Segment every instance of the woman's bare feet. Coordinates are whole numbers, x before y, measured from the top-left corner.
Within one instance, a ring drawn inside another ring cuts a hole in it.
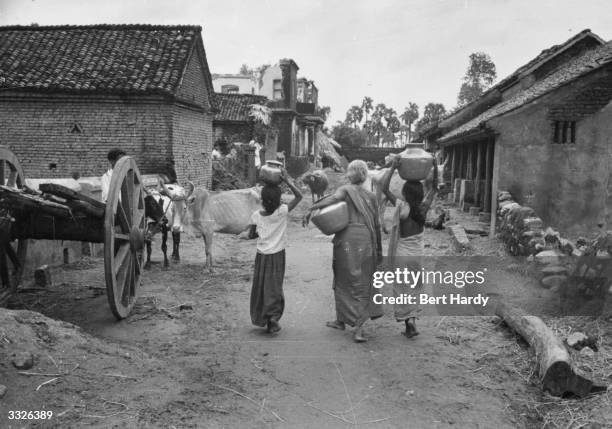
[[[406,332],[405,330],[404,334],[407,338],[411,338],[416,336],[420,334],[419,333],[416,328],[415,322],[415,318],[413,318],[405,320]]]
[[[346,329],[345,328],[345,323],[338,320],[334,320],[336,321],[332,321],[326,322],[326,326],[332,328],[342,330]]]
[[[364,342],[368,341],[367,340],[363,335],[363,328],[360,326],[356,328],[353,335],[354,341],[359,343]]]
[[[276,333],[281,330],[281,328],[278,322],[274,320],[269,320],[268,323],[267,329],[269,333]]]

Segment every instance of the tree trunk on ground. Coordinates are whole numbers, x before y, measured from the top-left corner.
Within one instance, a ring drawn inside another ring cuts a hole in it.
[[[548,390],[553,396],[563,396],[571,393],[578,396],[583,397],[590,393],[593,387],[593,382],[575,372],[569,353],[562,342],[540,318],[526,314],[523,310],[498,302],[495,313],[504,320],[506,324],[525,339],[535,351],[539,377],[544,390]]]

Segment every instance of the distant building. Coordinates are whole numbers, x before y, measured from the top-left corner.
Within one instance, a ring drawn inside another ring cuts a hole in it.
[[[160,173],[173,162],[179,181],[191,180],[198,185],[210,186],[214,104],[212,81],[199,26],[105,25],[80,26],[0,27],[0,142],[7,145],[16,153],[28,177],[69,177],[76,172],[81,176],[100,175],[108,168],[106,154],[110,148],[119,147],[135,158],[142,173]]]
[[[216,101],[219,112],[215,116],[213,123],[215,142],[223,140],[229,143],[239,142],[246,143],[255,138],[254,133],[254,120],[249,116],[251,106],[255,104],[265,105],[268,101],[266,97],[256,95],[242,94],[231,94],[216,93]]]
[[[249,75],[231,74],[213,74],[212,79],[214,91],[218,93],[229,94],[259,94],[259,91],[257,87],[257,79],[253,76]]]
[[[254,78],[255,94],[265,97],[268,101],[267,105],[273,110],[273,124],[279,131],[277,138],[273,141],[268,141],[266,149],[266,158],[271,159],[276,158],[276,152],[285,152],[288,171],[294,175],[299,175],[308,170],[318,155],[317,132],[325,122],[318,113],[318,90],[313,81],[297,77],[298,67],[292,59],[281,59],[278,64],[266,68]],[[241,87],[241,82],[247,81],[243,75],[214,75],[213,81],[217,92],[222,92],[222,86],[234,90],[238,87],[239,94],[252,94],[253,88],[245,83]],[[248,102],[248,97],[225,97],[221,95],[220,102],[235,105]],[[234,129],[219,126],[215,138],[221,138],[223,134],[231,142],[232,135],[237,135]],[[214,122],[226,121],[227,115],[219,113]]]
[[[487,212],[496,210],[496,195],[499,190],[509,190],[519,203],[532,207],[545,223],[557,227],[568,234],[586,232],[601,223],[612,225],[612,200],[608,184],[612,182],[612,43],[607,43],[588,30],[584,30],[564,43],[548,49],[488,90],[478,99],[453,113],[428,130],[427,143],[442,148],[449,158],[447,179],[453,183],[467,179],[470,190],[462,203],[479,207]]]

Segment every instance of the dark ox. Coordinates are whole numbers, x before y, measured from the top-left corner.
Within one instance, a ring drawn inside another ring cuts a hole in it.
[[[185,199],[189,197],[183,188],[177,185],[164,185],[160,183],[160,191],[149,191],[145,197],[145,214],[148,219],[147,232],[145,239],[147,250],[147,260],[145,264],[145,268],[150,268],[151,246],[152,237],[157,233],[161,233],[162,237],[162,242],[161,247],[164,257],[164,262],[163,267],[167,268],[169,264],[167,253],[167,242],[168,230],[171,229],[172,233],[173,244],[172,259],[176,262],[180,262],[180,255],[179,251],[180,243],[180,234],[182,230],[182,219],[183,215],[177,212],[176,201]]]
[[[315,196],[317,200],[323,198],[325,192],[328,186],[329,182],[327,175],[321,170],[315,170],[314,172],[308,173],[304,176],[303,181],[310,189],[312,197],[313,205],[315,202]]]

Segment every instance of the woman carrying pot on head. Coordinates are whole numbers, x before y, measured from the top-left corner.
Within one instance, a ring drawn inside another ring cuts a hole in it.
[[[374,272],[382,257],[382,249],[377,200],[374,194],[365,189],[362,185],[369,175],[366,163],[361,160],[354,160],[348,165],[347,174],[350,184],[339,187],[334,194],[314,204],[304,216],[303,225],[307,225],[314,210],[323,208],[342,201],[346,202],[348,210],[348,226],[335,234],[333,241],[333,263],[332,267],[334,275],[333,286],[336,309],[336,320],[327,322],[326,326],[344,331],[346,325],[355,326],[354,337],[355,342],[364,342],[363,325],[367,319],[374,319],[383,315],[382,305],[374,304],[372,297],[375,293],[372,280]]]
[[[396,156],[393,160],[389,169],[383,177],[383,191],[387,199],[396,207],[389,239],[388,258],[396,258],[394,262],[413,271],[420,271],[422,266],[421,258],[424,248],[423,233],[427,213],[430,208],[438,188],[437,166],[434,158],[433,165],[433,180],[426,180],[428,190],[425,196],[422,182],[417,180],[407,180],[402,187],[401,196],[394,195],[389,189],[390,182],[395,170],[400,166],[401,156]],[[416,319],[420,309],[418,304],[394,304],[394,315],[397,321],[405,323],[406,330],[404,334],[408,339],[419,334],[416,328]],[[400,284],[394,284],[394,292],[397,297],[402,293],[413,294],[423,288],[422,280],[415,286]]]

